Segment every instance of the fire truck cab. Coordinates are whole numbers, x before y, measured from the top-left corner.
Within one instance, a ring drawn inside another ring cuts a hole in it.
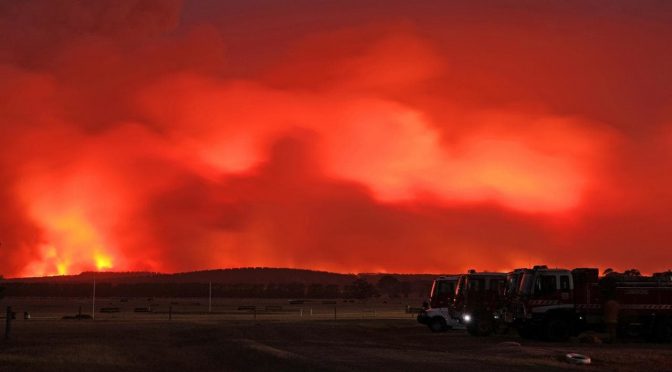
[[[455,328],[465,328],[457,319],[451,316],[456,287],[460,276],[441,276],[434,280],[432,287],[430,291],[429,299],[423,303],[423,310],[418,314],[417,319],[419,323],[427,325],[432,332],[440,332]]]
[[[457,285],[455,296],[453,316],[457,317],[466,327],[468,332],[472,335],[479,336],[486,336],[499,328],[500,320],[499,311],[504,303],[504,298],[507,277],[505,273],[489,272],[472,272],[461,276]]]
[[[544,338],[555,340],[564,340],[574,333],[575,325],[581,320],[574,307],[574,281],[570,271],[563,269],[549,269],[545,266],[536,266],[532,269],[519,272],[518,288],[509,298],[504,317],[505,322],[517,328],[522,337],[528,337],[540,335]]]
[[[522,268],[518,268],[508,273],[506,279],[506,286],[504,294],[507,300],[513,299],[518,293],[518,291],[523,274],[529,269]]]
[[[654,276],[628,275],[615,273],[599,278],[597,268],[557,269],[550,269],[545,266],[537,266],[532,269],[524,270],[516,292],[508,297],[504,315],[505,322],[517,328],[522,337],[536,337],[552,341],[562,341],[585,330],[603,328],[605,324],[605,304],[609,301],[614,301],[618,310],[618,325],[620,330],[638,330],[639,333],[663,342],[672,338],[672,281],[669,276]]]

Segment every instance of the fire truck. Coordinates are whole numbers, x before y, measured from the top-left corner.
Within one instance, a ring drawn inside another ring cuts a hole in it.
[[[471,335],[480,336],[486,336],[498,329],[501,323],[498,311],[502,308],[504,304],[507,275],[505,273],[489,272],[480,272],[470,271],[468,274],[460,276],[456,289],[454,302],[452,316],[457,317],[461,323],[465,325],[467,330]]]
[[[618,328],[621,333],[638,334],[659,341],[669,341],[672,337],[672,276],[669,272],[647,276],[613,273],[600,277],[597,268],[551,269],[545,266],[536,266],[531,269],[523,269],[508,275],[512,281],[515,276],[518,283],[517,289],[512,291],[508,297],[503,315],[505,322],[517,328],[522,337],[532,337],[555,341],[565,340],[585,330],[603,328],[605,324],[604,308],[607,301],[616,301],[618,314]]]
[[[523,275],[528,269],[523,268],[515,269],[507,274],[505,293],[505,299],[507,302],[513,300],[517,296],[519,287],[520,285],[520,281]]]
[[[429,299],[423,303],[423,310],[418,314],[417,319],[419,323],[427,325],[432,332],[440,332],[455,328],[464,328],[457,318],[451,316],[453,309],[453,302],[455,294],[455,290],[460,276],[453,275],[451,276],[441,276],[434,280],[432,287],[430,291]]]

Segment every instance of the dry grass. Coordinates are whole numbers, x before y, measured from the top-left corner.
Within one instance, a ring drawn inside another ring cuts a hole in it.
[[[99,298],[96,302],[96,319],[105,320],[166,320],[170,308],[174,319],[194,320],[200,317],[207,320],[253,320],[256,312],[257,319],[298,320],[322,320],[334,318],[334,307],[338,319],[369,319],[373,318],[392,319],[410,319],[415,317],[405,312],[407,305],[415,305],[416,299],[398,300],[345,301],[340,299],[334,304],[329,301],[317,300],[307,301],[303,304],[291,305],[287,299],[214,299],[210,310],[207,298],[182,298],[178,299],[164,298],[127,298]],[[64,316],[76,315],[81,307],[83,314],[92,314],[92,303],[90,298],[10,298],[2,301],[0,310],[10,304],[19,318],[26,310],[36,320],[60,319]],[[120,308],[120,313],[100,313],[101,308]],[[135,308],[150,308],[151,312],[135,312]],[[240,309],[254,306],[256,311]]]
[[[527,370],[656,371],[669,370],[672,365],[672,346],[632,342],[613,345],[581,344],[577,342],[558,344],[524,341],[513,335],[482,338],[469,337],[462,330],[435,335],[406,315],[401,319],[382,319],[378,318],[327,320],[299,318],[295,316],[259,317],[256,322],[250,319],[230,319],[216,315],[182,315],[170,322],[163,318],[140,318],[123,312],[99,317],[96,321],[33,320],[29,321],[17,320],[13,325],[13,338],[8,342],[0,342],[0,371],[137,371],[308,370],[429,370],[512,371]],[[562,357],[569,352],[583,353],[593,357],[593,365],[589,367],[573,366],[563,361]],[[508,341],[517,341],[523,345],[518,346]],[[349,308],[356,313],[356,303]]]

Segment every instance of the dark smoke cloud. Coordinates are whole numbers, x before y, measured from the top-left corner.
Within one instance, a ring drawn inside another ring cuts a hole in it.
[[[500,270],[537,263],[660,270],[670,267],[668,216],[672,205],[672,131],[670,85],[672,7],[656,2],[616,2],[598,8],[589,3],[513,3],[503,6],[484,1],[467,5],[428,1],[412,7],[405,2],[390,2],[383,13],[374,2],[236,3],[141,0],[133,1],[21,1],[0,3],[0,138],[4,140],[0,160],[0,250],[6,253],[0,269],[4,275],[42,275],[100,269],[173,271],[232,266],[284,266],[346,271],[449,272],[472,268]]]

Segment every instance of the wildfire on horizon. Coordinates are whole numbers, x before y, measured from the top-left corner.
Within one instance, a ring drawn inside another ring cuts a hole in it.
[[[462,4],[432,0],[410,11],[401,1],[389,1],[384,12],[372,1],[340,1],[338,12],[311,1],[257,8],[244,2],[137,0],[84,2],[31,0],[0,3],[0,138],[4,139],[0,160],[0,248],[5,254],[0,271],[5,276],[63,275],[93,270],[183,271],[208,268],[258,266],[295,267],[345,272],[457,272],[469,268],[510,268],[535,263],[572,266],[636,267],[646,272],[671,268],[669,213],[672,208],[672,76],[667,72],[672,64],[672,5],[641,6],[633,16],[627,2],[616,1],[599,9],[523,2],[496,12],[486,0]]]

